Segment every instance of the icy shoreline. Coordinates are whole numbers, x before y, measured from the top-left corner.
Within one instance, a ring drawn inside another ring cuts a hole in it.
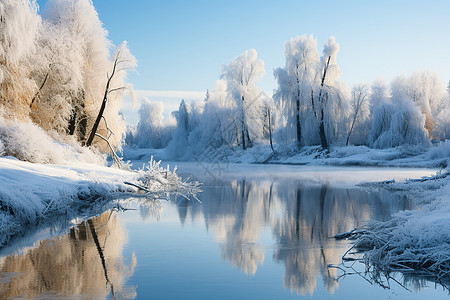
[[[419,276],[435,282],[450,290],[450,284],[450,166],[440,172],[441,173],[427,179],[417,180],[410,180],[400,183],[392,182],[374,183],[372,187],[383,188],[408,195],[418,199],[420,206],[418,210],[397,212],[391,220],[383,222],[375,221],[349,235],[354,241],[352,249],[356,252],[349,251],[344,257],[343,261],[356,259],[362,261],[366,266],[366,273],[376,284],[383,284],[383,276],[387,280],[392,279],[391,273],[399,272],[403,274],[404,284],[413,276]],[[370,188],[370,184],[365,186]]]
[[[198,184],[184,181],[173,171],[161,168],[158,162],[151,160],[146,170],[134,171],[128,171],[115,168],[78,162],[67,165],[29,163],[10,157],[0,157],[0,247],[4,245],[10,238],[25,232],[31,227],[43,222],[68,221],[76,217],[89,217],[111,208],[113,200],[137,197],[144,197],[151,200],[164,197],[170,194],[190,196],[194,196],[199,190]]]
[[[449,164],[450,158],[450,139],[426,149],[419,147],[400,147],[384,149],[375,149],[364,146],[351,146],[333,147],[328,151],[322,151],[320,146],[310,146],[299,149],[284,145],[275,146],[275,151],[272,151],[268,145],[257,145],[244,151],[239,148],[222,147],[218,149],[206,149],[201,153],[184,158],[180,161],[190,161],[208,164],[240,163],[259,164],[306,165],[350,166],[420,168],[444,168]],[[123,152],[124,160],[136,161],[147,160],[152,156],[156,159],[165,161],[178,160],[171,157],[166,149],[148,149],[142,148],[124,147]]]

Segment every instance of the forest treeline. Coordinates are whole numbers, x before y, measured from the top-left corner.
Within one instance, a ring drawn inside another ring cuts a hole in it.
[[[258,58],[256,50],[252,49],[244,52],[222,68],[222,73],[214,88],[206,93],[205,99],[188,105],[183,99],[178,110],[172,113],[176,122],[163,122],[161,103],[144,102],[139,110],[140,120],[136,127],[129,131],[127,141],[140,147],[161,148],[167,147],[171,156],[188,158],[208,147],[228,146],[245,149],[257,144],[285,145],[289,150],[317,144],[327,149],[333,145],[364,145],[376,148],[387,148],[405,145],[418,145],[426,148],[434,140],[450,139],[450,85],[446,86],[436,73],[421,71],[408,76],[398,76],[388,84],[381,79],[370,84],[360,83],[350,88],[343,82],[339,81],[340,71],[337,61],[339,46],[334,37],[330,37],[323,48],[322,55],[318,51],[317,40],[312,36],[301,35],[290,39],[284,44],[285,66],[275,69],[273,74],[278,84],[272,95],[266,95],[256,84],[264,73],[264,62]]]
[[[404,144],[427,146],[433,140],[450,139],[450,110],[449,89],[437,74],[426,71],[398,77],[388,84],[379,79],[371,84],[360,83],[350,88],[343,82],[339,81],[340,71],[337,63],[339,46],[334,37],[330,37],[320,53],[315,37],[305,35],[294,37],[284,44],[285,65],[273,71],[278,86],[267,96],[256,84],[265,72],[264,63],[253,49],[246,51],[222,67],[220,78],[212,89],[206,93],[204,100],[189,104],[182,100],[179,109],[172,114],[174,122],[163,122],[161,103],[144,102],[139,111],[140,122],[126,134],[126,123],[119,112],[125,92],[132,92],[131,86],[125,81],[127,72],[136,66],[136,61],[125,44],[113,46],[91,0],[48,0],[41,12],[34,0],[0,0],[0,118],[15,122],[29,122],[38,126],[54,137],[71,137],[81,145],[99,144],[107,140],[114,147],[120,147],[124,142],[141,147],[166,148],[173,158],[183,158],[202,151],[205,147],[247,149],[257,145],[286,145],[293,149],[311,145],[319,145],[326,149],[334,145],[364,145],[377,148],[397,147]]]

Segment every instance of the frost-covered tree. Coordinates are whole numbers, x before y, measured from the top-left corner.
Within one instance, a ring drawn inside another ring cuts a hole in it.
[[[183,98],[180,103],[179,110],[172,112],[172,116],[176,119],[176,126],[172,133],[172,138],[168,146],[168,151],[170,152],[170,156],[176,158],[181,157],[188,146],[188,140],[189,134],[192,128],[191,120],[192,110],[185,102]]]
[[[275,69],[274,75],[278,82],[278,87],[273,97],[280,102],[286,121],[287,136],[293,137],[298,146],[312,144],[316,144],[319,136],[320,143],[324,149],[328,148],[329,142],[337,138],[338,132],[338,124],[342,122],[340,101],[342,97],[341,86],[336,83],[340,74],[336,59],[339,46],[336,42],[334,37],[330,37],[324,48],[323,55],[320,59],[316,40],[312,36],[303,35],[292,39],[285,44],[285,51],[286,63],[284,68]]]
[[[419,99],[423,99],[423,96],[419,96],[421,88],[414,86],[412,82],[403,77],[396,77],[391,84],[391,95],[388,95],[386,85],[378,80],[372,87],[371,103],[372,109],[371,117],[372,121],[372,125],[369,137],[369,145],[378,148],[385,148],[394,147],[402,145],[420,145],[425,146],[429,144],[429,134],[426,128],[426,115],[423,111],[423,106],[418,104],[420,103]]]
[[[125,129],[125,124],[119,114],[124,83],[123,81],[126,75],[125,69],[134,65],[135,61],[124,44],[115,51],[100,20],[91,0],[48,0],[43,14],[44,28],[40,44],[46,60],[41,71],[37,73],[37,82],[42,88],[37,103],[32,106],[32,116],[35,121],[58,131],[66,131],[71,135],[77,133],[79,140],[84,143],[90,130],[94,127],[99,127],[93,132],[106,136],[110,130],[114,132],[109,141],[114,145],[119,146]],[[118,93],[108,93],[108,105],[102,114],[108,121],[108,129],[105,122],[96,122],[105,98],[105,91],[107,85]],[[57,107],[63,108],[57,117],[47,114]],[[113,77],[112,72],[117,61],[117,53],[122,55]],[[110,52],[115,52],[111,59]],[[102,143],[100,138],[96,143]]]
[[[44,130],[55,130],[60,133],[66,133],[74,134],[75,128],[75,123],[69,125],[73,110],[81,100],[83,96],[84,85],[83,74],[83,59],[74,42],[67,27],[54,23],[44,19],[41,28],[38,40],[38,50],[36,54],[36,63],[32,74],[38,88],[30,103],[30,116],[34,123],[39,124]]]
[[[5,115],[11,118],[16,118],[23,120],[28,119],[29,105],[32,98],[36,90],[36,84],[30,77],[34,61],[32,57],[36,51],[36,42],[41,22],[37,12],[37,5],[35,1],[25,0],[2,0],[0,3],[0,108],[5,109]]]
[[[321,80],[318,93],[319,119],[319,134],[322,148],[328,149],[330,137],[326,133],[325,127],[326,119],[325,113],[328,111],[328,115],[335,118],[328,118],[328,125],[330,125],[337,116],[336,114],[338,111],[333,106],[337,101],[335,100],[340,100],[340,95],[339,90],[335,87],[335,82],[340,75],[340,71],[336,59],[337,54],[339,50],[339,44],[337,44],[335,39],[332,35],[328,40],[324,47],[323,54],[321,58]],[[333,107],[333,111],[329,109]]]
[[[106,142],[111,147],[109,143],[109,134],[114,132],[109,128],[106,117],[106,105],[111,102],[111,98],[117,102],[117,98],[115,94],[128,89],[124,84],[121,79],[117,80],[117,77],[121,76],[127,70],[135,68],[135,60],[126,46],[126,42],[124,42],[117,50],[114,56],[111,73],[108,73],[107,77],[106,86],[104,90],[103,99],[98,113],[88,138],[86,142],[86,146],[90,146],[95,136],[99,137]],[[97,133],[102,118],[104,119],[104,123],[107,131],[106,135],[101,135]],[[116,111],[113,117],[118,115],[119,111]],[[124,121],[121,119],[115,121],[116,125],[118,121]],[[119,82],[123,86],[116,86]],[[115,105],[116,109],[120,106]]]
[[[256,82],[264,73],[264,62],[257,57],[257,53],[255,49],[250,49],[232,60],[228,65],[223,66],[222,78],[226,81],[228,96],[234,103],[237,113],[235,117],[236,123],[239,133],[239,142],[244,150],[245,149],[252,146],[254,140],[258,138],[260,131],[256,128],[260,128],[261,116],[258,114],[260,103],[259,95],[260,91],[256,86]]]
[[[389,98],[390,94],[389,89],[386,83],[381,79],[376,79],[372,84],[370,88],[369,103],[370,114],[370,118],[372,119],[373,113],[374,108],[383,103],[389,102]]]
[[[303,118],[308,106],[310,111],[317,115],[315,101],[317,100],[314,94],[314,85],[317,77],[318,67],[320,62],[317,47],[317,41],[311,36],[302,35],[291,39],[285,43],[285,56],[286,62],[284,68],[279,68],[274,71],[274,75],[278,82],[278,86],[273,97],[281,104],[284,113],[287,119],[287,128],[299,147],[302,145],[302,134]]]
[[[441,116],[441,112],[447,108],[448,104],[446,101],[445,92],[445,86],[437,73],[433,73],[426,71],[414,72],[411,76],[400,76],[394,79],[391,86],[392,90],[392,97],[393,101],[410,101],[414,103],[426,117],[426,121],[425,125],[430,137],[439,136],[440,129],[435,127],[440,127],[439,122],[442,122]]]
[[[215,84],[214,89],[210,91],[208,101],[204,102],[204,106],[199,109],[192,111],[196,114],[195,123],[192,127],[192,131],[189,136],[189,142],[190,148],[185,150],[190,154],[199,153],[208,147],[218,148],[224,145],[232,146],[235,143],[239,135],[237,127],[235,103],[229,99],[225,80],[217,80]]]
[[[164,126],[163,122],[164,118],[163,116],[164,106],[161,102],[152,103],[146,98],[145,98],[138,112],[139,116],[139,120],[132,138],[129,138],[135,145],[141,148],[155,148],[157,149],[166,147],[171,139],[172,127],[170,126]]]
[[[367,115],[368,110],[367,109],[368,97],[369,89],[367,85],[363,84],[358,84],[352,88],[352,97],[351,101],[352,115],[350,128],[348,134],[346,141],[346,145],[348,145],[351,135],[357,120],[365,118]]]
[[[372,122],[371,141],[371,145],[376,148],[388,148],[403,145],[418,145],[425,146],[429,145],[428,133],[425,127],[425,117],[420,111],[418,107],[409,101],[402,101],[404,102],[390,103],[384,103],[379,105],[375,110]]]

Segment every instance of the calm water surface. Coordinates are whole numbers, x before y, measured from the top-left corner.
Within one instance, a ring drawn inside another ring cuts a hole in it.
[[[0,253],[0,298],[60,298],[64,296],[85,299],[114,298],[165,299],[281,299],[285,298],[384,299],[428,299],[447,298],[448,292],[420,278],[405,285],[410,291],[392,281],[389,290],[370,283],[363,276],[353,275],[338,279],[342,272],[327,265],[340,265],[342,255],[351,247],[348,241],[337,241],[331,236],[363,225],[372,220],[388,220],[395,212],[416,208],[415,201],[383,190],[368,192],[352,185],[357,181],[413,177],[432,174],[431,170],[409,170],[283,166],[248,166],[258,176],[249,176],[241,166],[232,167],[218,177],[186,163],[179,168],[181,173],[194,175],[204,181],[203,192],[199,198],[202,203],[175,198],[169,202],[140,201],[129,204],[134,209],[122,212],[108,211],[102,215],[80,223],[63,235],[48,237],[52,232],[43,231],[33,243]],[[397,275],[397,279],[403,283],[402,275]]]

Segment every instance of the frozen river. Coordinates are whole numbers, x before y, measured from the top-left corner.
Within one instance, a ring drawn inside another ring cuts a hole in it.
[[[447,297],[448,292],[421,278],[404,278],[399,273],[395,278],[400,282],[390,281],[390,289],[382,288],[363,274],[340,277],[342,271],[328,265],[339,266],[343,254],[349,249],[351,243],[331,238],[336,234],[360,227],[372,220],[388,220],[395,212],[417,208],[415,200],[383,190],[367,191],[354,185],[363,181],[400,180],[430,175],[436,171],[427,169],[348,168],[305,166],[249,165],[231,164],[216,166],[193,163],[178,163],[178,173],[203,181],[203,191],[199,196],[200,202],[181,199],[158,202],[142,201],[129,203],[134,210],[120,211],[107,211],[102,215],[80,223],[66,233],[49,238],[50,230],[39,233],[42,237],[30,245],[19,247],[0,256],[0,298],[24,296],[42,298],[69,296],[85,298],[111,298],[168,299],[256,299],[312,298],[359,299],[363,296],[367,299],[435,299]],[[365,267],[356,262],[354,269],[363,272]]]

